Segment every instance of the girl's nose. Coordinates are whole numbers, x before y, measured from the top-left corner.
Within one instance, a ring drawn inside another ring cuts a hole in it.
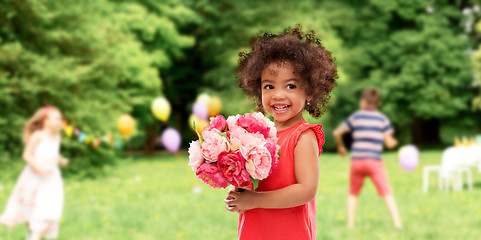
[[[273,95],[273,98],[276,99],[283,99],[285,98],[285,94],[283,90],[280,90],[276,89]]]

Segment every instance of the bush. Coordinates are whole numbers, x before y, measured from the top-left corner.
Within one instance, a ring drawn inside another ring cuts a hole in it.
[[[115,146],[112,146],[103,140],[97,148],[94,148],[92,144],[81,143],[75,136],[69,138],[65,136],[63,137],[61,145],[61,155],[69,159],[70,161],[68,166],[62,169],[63,176],[68,176],[75,175],[81,178],[93,178],[103,174],[105,167],[114,165],[118,156],[118,151],[116,151]]]

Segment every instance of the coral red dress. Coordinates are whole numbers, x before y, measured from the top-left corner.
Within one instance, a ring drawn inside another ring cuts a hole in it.
[[[307,203],[296,207],[280,209],[264,209],[260,208],[249,210],[244,213],[239,215],[238,238],[242,240],[291,239],[302,240],[316,238],[316,219],[315,198]],[[256,191],[270,191],[280,189],[296,183],[294,164],[294,149],[297,143],[299,136],[306,130],[311,129],[316,133],[319,150],[319,155],[322,151],[322,146],[324,143],[324,134],[322,131],[322,125],[314,125],[303,121],[277,133],[279,139],[278,143],[281,147],[281,156],[277,168],[265,179],[260,181]]]

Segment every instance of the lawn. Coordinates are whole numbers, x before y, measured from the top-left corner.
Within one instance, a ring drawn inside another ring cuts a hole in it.
[[[121,159],[116,167],[107,170],[106,176],[93,180],[78,180],[71,178],[65,180],[66,201],[59,239],[236,239],[237,215],[225,210],[223,200],[227,191],[211,189],[196,179],[191,169],[186,165],[187,157],[184,153],[177,157],[166,154],[153,157],[145,157]],[[405,227],[405,230],[396,230],[392,225],[383,201],[377,195],[371,181],[367,180],[360,198],[355,229],[346,229],[345,201],[347,196],[349,160],[340,158],[333,154],[322,154],[320,160],[321,172],[317,199],[317,239],[479,239],[481,235],[481,193],[480,174],[473,168],[475,187],[473,191],[453,192],[441,192],[432,187],[427,195],[421,190],[422,165],[439,164],[441,151],[427,151],[421,153],[421,166],[413,172],[406,172],[398,166],[396,152],[383,154],[384,160]],[[21,170],[21,164],[14,164],[9,169],[1,168],[0,173],[0,206],[2,210],[13,187],[15,178]],[[10,230],[4,226],[0,226],[0,239],[23,239],[25,231],[24,225]],[[192,191],[197,185],[203,190],[199,194]],[[435,177],[430,180],[435,184]]]

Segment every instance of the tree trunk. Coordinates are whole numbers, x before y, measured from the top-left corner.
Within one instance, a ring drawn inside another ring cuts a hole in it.
[[[155,152],[156,137],[155,130],[155,123],[151,124],[147,124],[145,129],[146,135],[146,141],[144,147],[144,154],[147,155],[153,155]]]
[[[416,117],[414,117],[412,125],[412,141],[416,146],[424,145],[422,146],[429,145],[433,145],[440,144],[440,123],[439,119],[432,119],[426,120]]]

